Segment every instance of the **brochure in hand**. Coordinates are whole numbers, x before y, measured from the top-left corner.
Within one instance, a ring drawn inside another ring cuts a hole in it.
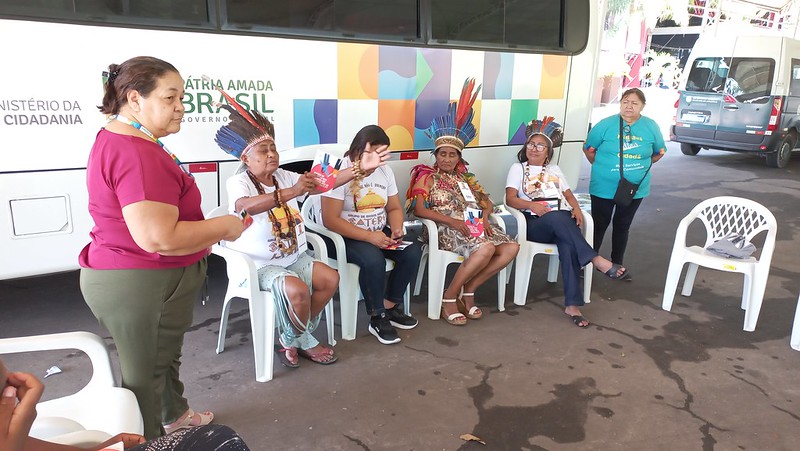
[[[464,213],[464,217],[465,223],[470,232],[473,237],[479,237],[484,235],[483,211],[478,209],[467,208]]]
[[[409,245],[413,244],[413,242],[407,241],[398,241],[386,247],[384,250],[402,250],[409,246]]]
[[[315,156],[312,166],[311,171],[315,176],[318,182],[317,192],[325,192],[331,190],[334,186],[337,174],[342,160],[328,153],[320,150]]]

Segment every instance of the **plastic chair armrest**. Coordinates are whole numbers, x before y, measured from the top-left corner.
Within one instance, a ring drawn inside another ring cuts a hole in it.
[[[71,332],[0,339],[0,354],[65,349],[77,349],[85,353],[89,358],[93,367],[92,377],[85,387],[99,386],[106,387],[113,387],[118,386],[115,380],[107,347],[102,338],[92,333],[83,331]]]
[[[327,248],[323,239],[318,235],[314,233],[306,233],[306,237],[309,244],[313,248],[314,258],[318,260],[326,263],[328,259]]]
[[[257,271],[255,264],[251,258],[245,254],[236,250],[228,248],[221,244],[216,244],[212,246],[212,253],[223,258],[226,262],[228,278],[233,281],[240,280],[242,274],[247,274],[247,279],[251,286],[258,287],[257,279],[258,281]]]
[[[519,210],[504,204],[506,209],[512,216],[516,220],[517,226],[517,239],[518,243],[523,244],[527,241],[526,236],[520,233],[520,231],[527,230],[526,220],[524,214]]]

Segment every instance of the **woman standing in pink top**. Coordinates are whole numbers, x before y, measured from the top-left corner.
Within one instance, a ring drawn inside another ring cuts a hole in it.
[[[101,111],[108,116],[108,124],[98,132],[87,166],[89,211],[95,223],[90,235],[92,240],[80,253],[82,293],[92,312],[111,333],[119,353],[123,386],[135,392],[144,419],[145,435],[148,439],[182,428],[209,423],[214,418],[211,412],[193,412],[184,396],[179,371],[183,336],[192,323],[193,304],[205,279],[207,249],[218,240],[236,240],[246,226],[235,215],[205,220],[200,207],[201,196],[194,179],[174,154],[163,145],[159,139],[179,131],[184,112],[183,103],[184,81],[173,65],[153,57],[135,57],[121,64],[109,65]]]

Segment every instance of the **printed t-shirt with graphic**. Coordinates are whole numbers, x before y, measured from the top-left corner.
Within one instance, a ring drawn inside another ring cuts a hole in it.
[[[526,163],[514,163],[510,169],[507,178],[506,187],[516,189],[518,198],[529,201],[536,199],[558,197],[560,200],[560,210],[571,210],[571,206],[566,201],[564,197],[563,192],[571,189],[562,171],[557,165],[551,164],[545,167],[543,179],[538,190],[535,186],[542,171],[542,166],[533,166]],[[558,208],[558,201],[547,201],[552,210]],[[536,215],[530,209],[521,210]]]
[[[302,222],[298,200],[304,200],[304,196],[300,198],[291,198],[287,203],[295,221],[298,244],[297,250],[291,253],[284,253],[279,247],[268,212],[252,215],[253,224],[245,230],[239,238],[232,242],[228,242],[227,247],[249,255],[258,269],[268,265],[286,267],[297,261],[299,253],[306,250],[305,227]],[[260,195],[246,172],[242,172],[229,178],[226,182],[229,209],[234,213],[236,201],[244,197],[251,197]],[[279,168],[275,171],[274,175],[278,185],[283,189],[294,186],[300,178],[299,174]],[[282,234],[289,236],[289,223],[283,208],[276,207],[271,210],[280,225]],[[261,184],[265,194],[270,195],[274,192],[275,187]],[[286,238],[283,242],[285,247],[290,245],[290,239]]]
[[[619,143],[622,138],[624,165],[623,176],[632,183],[642,182],[634,198],[643,198],[650,194],[650,173],[642,179],[651,163],[651,156],[666,153],[666,146],[661,132],[656,122],[647,117],[642,116],[634,123],[630,125],[630,134],[624,131],[622,137],[619,136],[619,115],[613,115],[602,120],[595,125],[588,134],[584,148],[587,149],[591,147],[596,149],[595,160],[591,168],[590,193],[600,198],[613,199],[620,179],[619,172]]]
[[[371,231],[380,231],[387,225],[387,216],[384,208],[390,196],[397,195],[398,191],[393,172],[386,166],[381,166],[359,182],[361,192],[353,193],[350,188],[350,182],[321,195],[343,201],[341,217],[357,227]],[[342,163],[342,169],[352,166],[352,161],[348,158]]]
[[[187,267],[199,261],[208,254],[206,249],[185,256],[168,256],[147,252],[136,244],[124,220],[122,213],[122,207],[145,200],[177,206],[179,221],[197,221],[205,219],[201,207],[201,195],[194,178],[186,174],[159,145],[148,139],[115,133],[102,129],[97,135],[87,163],[87,185],[89,196],[89,212],[95,224],[90,233],[91,242],[80,252],[79,261],[80,267],[104,270],[123,269],[153,269]]]

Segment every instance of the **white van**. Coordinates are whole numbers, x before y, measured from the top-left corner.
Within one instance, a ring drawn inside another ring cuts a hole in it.
[[[702,148],[754,153],[764,157],[769,166],[781,168],[787,165],[798,142],[798,113],[800,109],[800,41],[781,36],[732,36],[706,35],[700,37],[694,47],[685,68],[679,91],[680,97],[676,103],[676,113],[670,139],[680,143],[682,152],[687,155],[696,155]]]

